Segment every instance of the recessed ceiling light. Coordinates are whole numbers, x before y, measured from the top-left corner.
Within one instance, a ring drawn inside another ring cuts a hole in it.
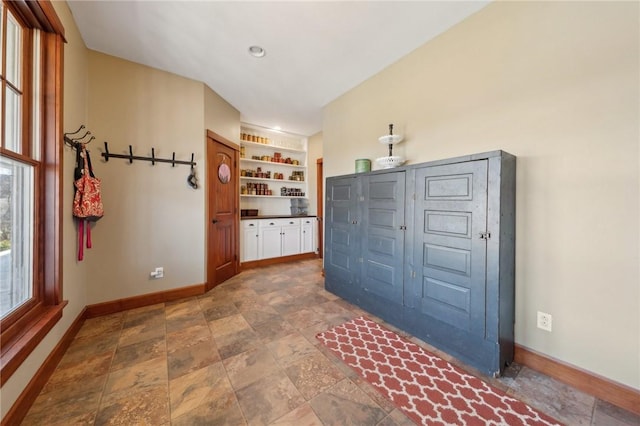
[[[279,126],[275,126],[274,125],[273,130],[280,131],[281,129],[281,127]]]
[[[250,46],[249,49],[248,48],[250,54],[255,57],[260,58],[265,56],[266,52],[262,47],[254,45],[255,46]]]

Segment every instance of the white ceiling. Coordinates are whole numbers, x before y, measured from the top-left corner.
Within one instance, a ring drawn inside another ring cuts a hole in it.
[[[203,82],[240,111],[242,121],[267,127],[279,126],[284,130],[304,135],[311,135],[322,129],[322,107],[486,5],[489,1],[283,1],[85,1],[69,0],[69,5],[84,40],[88,48]],[[260,59],[249,56],[248,49],[252,45],[261,45],[266,51],[266,56]]]

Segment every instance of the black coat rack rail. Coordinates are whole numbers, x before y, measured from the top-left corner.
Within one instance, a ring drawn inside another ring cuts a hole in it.
[[[155,158],[155,150],[152,146],[151,153],[151,157],[134,156],[132,146],[129,144],[129,155],[123,154],[114,154],[109,152],[108,144],[105,140],[104,145],[104,151],[101,155],[107,163],[110,158],[115,158],[128,159],[130,164],[135,160],[144,161],[150,161],[154,166],[156,162],[163,163],[169,163],[174,167],[177,165],[191,165],[191,171],[187,179],[188,184],[194,189],[198,188],[197,179],[195,169],[196,163],[194,160],[194,153],[191,154],[191,161],[175,160],[175,152],[172,153],[172,159]],[[72,148],[76,149],[93,141],[95,137],[91,135],[91,131],[86,131],[84,135],[79,136],[80,132],[86,127],[82,125],[74,132],[64,133],[63,139],[65,144]],[[91,137],[87,140],[87,136]]]
[[[108,149],[108,144],[105,140],[104,145],[104,152],[101,154],[107,162],[111,158],[115,158],[128,159],[131,164],[134,160],[145,161],[150,161],[154,166],[156,162],[163,163],[171,163],[174,168],[176,164],[181,165],[190,165],[192,168],[196,166],[196,162],[194,162],[194,153],[191,154],[191,161],[175,160],[175,152],[173,152],[171,159],[159,158],[155,158],[155,150],[156,149],[152,148],[152,153],[151,157],[146,157],[133,155],[132,145],[129,145],[129,155],[125,154],[118,154],[110,153]]]
[[[119,158],[128,159],[131,164],[133,160],[150,161],[154,166],[156,162],[163,163],[171,163],[174,168],[176,164],[181,165],[190,165],[192,168],[196,166],[196,162],[194,162],[194,155],[192,152],[191,161],[181,160],[175,160],[175,152],[172,153],[172,159],[158,158],[155,157],[155,149],[152,148],[152,157],[133,156],[132,146],[129,144],[129,155],[123,154],[116,154],[108,152],[108,144],[105,140],[104,145],[104,152],[100,154],[107,161],[111,158]],[[75,132],[65,133],[64,136],[64,143],[72,148],[76,148],[81,145],[87,145],[96,138],[92,136],[90,131],[86,131],[84,135],[80,136],[76,136],[85,128],[85,125],[81,125]],[[86,141],[87,136],[91,137]]]

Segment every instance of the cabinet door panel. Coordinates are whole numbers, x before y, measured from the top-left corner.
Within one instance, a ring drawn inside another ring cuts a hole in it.
[[[405,225],[405,172],[394,172],[384,174],[367,176],[363,178],[363,195],[364,201],[361,205],[363,209],[362,231],[363,274],[361,284],[363,289],[391,301],[403,304],[404,258],[403,254],[405,231],[400,228]]]
[[[412,282],[413,292],[420,300],[418,307],[422,313],[449,324],[463,332],[482,337],[485,333],[486,259],[486,241],[479,236],[487,231],[487,160],[428,167],[416,170],[414,223],[414,253],[421,254],[421,264],[417,265],[417,276]]]
[[[282,244],[281,227],[278,226],[274,227],[259,228],[259,253],[260,259],[272,258],[281,256],[281,248]]]
[[[245,227],[242,232],[241,251],[242,254],[241,259],[242,262],[257,260],[258,258],[258,231],[257,227],[253,228]]]
[[[301,228],[299,221],[297,225],[286,225],[282,227],[282,256],[286,256],[290,255],[299,254],[301,251],[301,238],[300,240]]]
[[[303,219],[302,227],[301,242],[301,253],[307,253],[316,251],[314,244],[314,229],[315,219]]]
[[[243,262],[257,260],[259,255],[258,250],[258,237],[259,235],[258,230],[259,220],[254,220],[246,219],[241,221],[241,225],[242,229],[241,234],[241,261]]]
[[[344,284],[354,282],[359,271],[357,260],[358,250],[358,231],[359,227],[357,213],[358,181],[354,178],[332,178],[327,180],[327,186],[326,190],[327,198],[325,224],[325,272],[327,276],[336,279],[331,281]]]

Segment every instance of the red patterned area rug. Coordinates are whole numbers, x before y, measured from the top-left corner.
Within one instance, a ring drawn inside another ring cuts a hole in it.
[[[457,367],[364,317],[360,317],[316,335],[319,340],[399,408],[418,425],[561,425],[556,420],[478,379]]]

